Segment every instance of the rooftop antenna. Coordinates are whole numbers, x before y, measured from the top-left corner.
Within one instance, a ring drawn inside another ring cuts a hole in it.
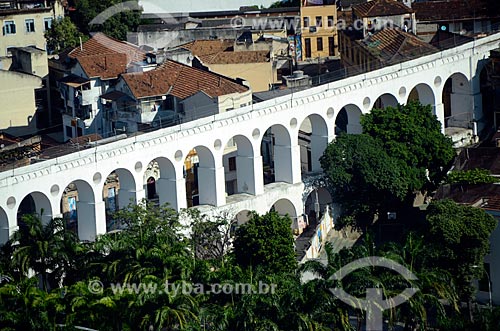
[[[80,45],[80,50],[83,51],[83,46],[82,39],[83,38],[79,37]]]

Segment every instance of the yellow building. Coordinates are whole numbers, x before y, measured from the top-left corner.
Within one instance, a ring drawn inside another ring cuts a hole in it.
[[[22,136],[36,133],[38,117],[46,115],[44,107],[36,107],[41,104],[41,100],[46,96],[47,91],[42,82],[47,79],[48,73],[47,56],[45,51],[30,47],[23,47],[21,48],[13,48],[12,51],[15,56],[12,59],[9,70],[4,70],[0,69],[0,130],[5,132],[14,136]]]
[[[268,91],[272,85],[282,83],[278,77],[278,73],[275,56],[284,52],[283,44],[262,42],[249,44],[243,43],[239,44],[233,40],[195,40],[179,47],[190,51],[197,59],[192,66],[208,68],[211,71],[230,78],[236,79],[240,78],[248,82],[253,92],[257,92]],[[285,43],[286,51],[289,43]],[[276,53],[273,52],[273,46],[276,51]]]
[[[302,60],[324,58],[329,57],[338,56],[338,35],[336,27],[337,25],[337,8],[335,4],[335,0],[304,0],[301,4],[301,31],[302,53]]]
[[[51,27],[53,20],[64,17],[64,9],[60,0],[0,0],[0,24],[2,27],[2,34],[0,37],[0,56],[7,56],[11,55],[11,48],[18,47],[32,46],[45,50],[46,48],[46,41],[44,35],[45,31]]]

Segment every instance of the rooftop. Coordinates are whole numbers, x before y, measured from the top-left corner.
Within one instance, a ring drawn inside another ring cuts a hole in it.
[[[487,1],[483,0],[448,0],[444,1],[436,1],[416,2],[412,4],[412,8],[415,10],[416,18],[420,21],[429,21],[434,22],[467,19],[475,19],[493,16],[498,17],[500,13],[494,13],[489,11],[488,8]]]
[[[397,29],[384,29],[374,34],[369,36],[362,40],[357,41],[361,46],[368,50],[382,61],[388,64],[389,63],[415,58],[433,53],[438,51],[438,49],[420,39],[414,35]]]
[[[234,51],[233,45],[235,40],[196,40],[180,46],[181,47],[189,50],[205,64],[228,64],[251,63],[269,62],[270,58],[270,51]]]
[[[353,13],[358,17],[367,17],[390,16],[401,15],[411,13],[415,11],[402,3],[395,0],[375,0],[367,2],[358,4],[352,6]]]
[[[111,38],[102,33],[98,33],[80,46],[73,49],[66,54],[61,55],[61,57],[68,57],[78,61],[89,78],[98,77],[105,79],[110,79],[118,77],[122,73],[126,72],[127,66],[132,62],[137,61],[141,61],[145,59],[145,53],[137,46]]]
[[[122,76],[132,93],[137,98],[143,98],[170,94],[180,99],[184,99],[199,92],[203,92],[212,98],[233,93],[242,93],[248,91],[249,88],[240,84],[233,80],[217,74],[188,66],[182,64],[168,59],[164,64],[153,70],[145,72],[124,74]]]

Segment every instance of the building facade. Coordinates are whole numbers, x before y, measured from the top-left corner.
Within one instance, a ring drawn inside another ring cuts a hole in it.
[[[10,56],[12,48],[19,47],[31,46],[46,50],[46,42],[44,34],[51,27],[53,20],[60,19],[64,16],[64,8],[60,0],[32,0],[28,1],[14,0],[0,0],[0,23],[2,27],[2,34],[0,38],[0,56]]]
[[[302,60],[324,58],[338,56],[337,11],[337,6],[334,0],[326,0],[314,1],[308,0],[301,4],[300,17],[301,15],[301,30],[300,28],[302,47]]]

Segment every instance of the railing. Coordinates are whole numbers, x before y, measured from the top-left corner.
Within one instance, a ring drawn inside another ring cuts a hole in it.
[[[193,115],[194,118],[184,117],[177,123],[169,123],[166,125],[162,122],[159,127],[153,127],[133,134],[134,137],[138,137],[143,134],[159,130],[159,129],[173,126],[172,130],[165,133],[166,134],[183,131],[187,128],[191,128],[197,125],[204,125],[211,122],[240,116],[244,113],[251,113],[260,111],[264,109],[273,108],[277,109],[282,106],[289,106],[303,98],[303,93],[293,89],[291,95],[279,97],[256,104],[244,107],[242,111],[236,109],[228,113],[235,113],[234,115],[228,114],[216,114],[202,118]],[[395,68],[383,68],[380,72],[370,76],[360,77],[360,79],[374,79],[387,75],[388,70],[392,70],[396,71],[435,62],[440,59],[463,53],[465,49],[459,49],[455,50],[449,50],[441,51],[438,57],[434,57],[422,60],[416,59],[409,61],[405,67],[402,63]],[[63,145],[58,145],[44,150],[42,160],[54,159],[73,152],[79,151],[83,147],[78,147]],[[318,79],[318,83],[325,84],[325,89],[318,89],[309,95],[313,97],[316,95],[323,94],[326,90],[337,89],[353,84],[347,81],[345,85],[331,86],[326,85],[329,79],[338,80],[334,73],[328,73]],[[16,169],[15,164],[9,164],[4,166],[0,166],[0,172]],[[477,41],[472,41],[469,49],[473,49],[482,44]],[[116,132],[103,132],[101,136],[108,137],[116,135]],[[486,43],[493,43],[496,39],[486,41]],[[355,75],[346,73],[346,77]],[[192,120],[199,120],[195,123],[191,123]],[[350,67],[352,73],[355,67]],[[337,74],[342,71],[347,72],[341,69]]]

